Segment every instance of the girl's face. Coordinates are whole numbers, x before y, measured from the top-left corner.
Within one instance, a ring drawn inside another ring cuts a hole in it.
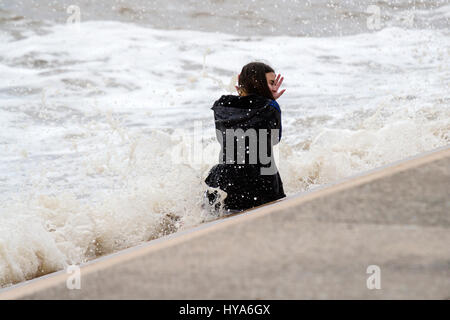
[[[269,88],[272,92],[273,94],[277,92],[277,91],[275,87],[275,81],[276,77],[274,72],[270,72],[265,74],[266,75],[267,83]]]

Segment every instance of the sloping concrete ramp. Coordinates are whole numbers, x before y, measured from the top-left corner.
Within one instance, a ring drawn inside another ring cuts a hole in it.
[[[442,148],[349,178],[336,183],[237,215],[218,220],[181,232],[87,263],[81,267],[81,289],[68,290],[66,281],[70,275],[65,272],[59,272],[3,290],[0,297],[6,299],[248,299],[450,299],[450,145]]]

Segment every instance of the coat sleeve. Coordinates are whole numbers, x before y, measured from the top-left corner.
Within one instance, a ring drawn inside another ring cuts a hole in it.
[[[275,141],[275,145],[276,144],[281,140],[282,134],[281,110],[281,109],[279,105],[276,101],[277,100],[272,100],[269,104],[270,108],[272,109],[270,113],[272,114],[271,118],[269,121],[269,128],[272,129],[278,129],[279,131],[279,136],[278,141]]]

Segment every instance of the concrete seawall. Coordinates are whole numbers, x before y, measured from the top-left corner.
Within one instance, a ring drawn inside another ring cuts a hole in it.
[[[66,281],[69,275],[61,271],[8,288],[0,291],[0,299],[450,299],[450,145],[439,149],[394,163],[282,201],[208,223],[87,263],[81,267],[81,290],[67,290]],[[367,286],[368,275],[367,268],[373,264],[379,267],[381,288],[369,290]]]

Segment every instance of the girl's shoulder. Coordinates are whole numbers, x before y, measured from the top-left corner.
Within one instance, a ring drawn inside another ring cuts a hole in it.
[[[269,105],[269,106],[274,107],[277,111],[281,113],[281,109],[279,105],[276,100],[270,100]]]
[[[245,95],[247,96],[232,95],[222,95],[219,99],[215,101],[213,105],[213,109],[217,108],[226,107],[230,107],[242,109],[257,109],[268,108],[269,110],[273,108],[280,112],[281,110],[279,104],[274,100],[261,96],[255,94]]]
[[[235,95],[223,95],[213,103],[213,106],[224,106],[232,104],[235,100],[239,98],[239,96]]]

